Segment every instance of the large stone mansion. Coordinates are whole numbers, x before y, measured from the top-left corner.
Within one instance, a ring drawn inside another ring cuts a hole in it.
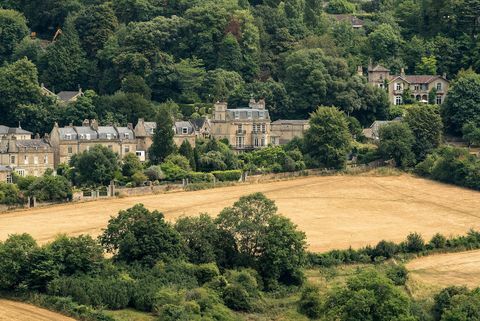
[[[369,66],[368,71],[368,82],[377,87],[385,89],[387,91],[390,103],[394,105],[399,105],[403,104],[404,91],[408,89],[410,90],[411,98],[422,103],[429,103],[429,95],[434,94],[434,104],[442,104],[444,101],[449,89],[449,82],[446,78],[446,75],[406,75],[403,68],[398,76],[390,74],[390,70],[380,65],[375,66]],[[363,73],[360,67],[359,69],[359,74]]]

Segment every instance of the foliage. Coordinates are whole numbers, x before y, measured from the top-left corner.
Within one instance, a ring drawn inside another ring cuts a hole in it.
[[[0,204],[11,205],[23,204],[23,198],[20,193],[20,191],[16,185],[2,182],[0,182]]]
[[[149,151],[149,158],[154,164],[158,164],[164,161],[166,157],[173,153],[175,148],[173,140],[174,133],[172,129],[173,127],[173,122],[171,113],[168,108],[168,106],[163,106],[158,112],[156,119],[156,128],[153,137],[153,143]]]
[[[127,153],[129,154],[125,155],[122,161],[122,173],[123,175],[128,177],[132,177],[135,173],[140,172],[143,170],[143,166],[140,161],[138,157],[134,154],[132,153]]]
[[[111,181],[115,178],[115,175],[119,168],[117,156],[114,152],[107,147],[100,145],[96,145],[88,150],[78,154],[73,155],[69,165],[73,168],[73,180],[75,184],[88,186],[109,185]]]
[[[480,126],[477,127],[473,122],[468,122],[463,125],[462,129],[463,139],[467,141],[469,145],[480,145]]]
[[[139,262],[145,265],[153,266],[158,261],[167,259],[180,258],[183,256],[183,248],[181,242],[180,235],[172,227],[169,223],[165,222],[164,215],[157,211],[150,212],[143,205],[139,204],[127,210],[120,211],[118,216],[110,219],[107,228],[103,233],[100,238],[101,243],[109,253],[112,253],[117,260],[128,262]]]
[[[415,141],[412,148],[417,160],[421,160],[425,159],[426,155],[436,148],[440,145],[443,128],[442,120],[438,106],[434,105],[416,105],[409,109],[405,117],[405,121],[412,131]]]
[[[390,280],[374,271],[367,270],[359,273],[347,280],[346,286],[338,289],[332,290],[329,294],[325,303],[324,312],[327,318],[341,320],[390,320],[395,319],[400,320],[414,320],[410,310],[410,302],[407,296],[394,286]]]
[[[36,197],[37,201],[65,201],[71,199],[73,191],[70,183],[66,177],[60,176],[44,175],[44,176],[34,180],[28,187],[28,195]]]
[[[350,146],[351,138],[347,121],[345,115],[334,107],[320,107],[311,115],[310,122],[310,127],[305,134],[305,145],[310,156],[314,159],[322,166],[329,168],[344,168],[346,163],[347,154],[350,150]]]
[[[211,172],[212,176],[213,174],[217,180],[222,181],[239,181],[242,176],[242,171],[240,170],[228,170],[226,171],[215,171]]]
[[[395,161],[396,165],[405,168],[414,164],[415,160],[415,156],[412,150],[415,140],[411,129],[406,124],[398,122],[394,122],[381,127],[379,132],[380,140],[379,148],[378,149],[379,155],[385,159],[392,159]]]
[[[299,312],[303,314],[312,319],[317,319],[321,317],[322,311],[322,303],[320,295],[318,288],[312,285],[306,285],[304,289],[302,290],[301,295],[298,306]]]

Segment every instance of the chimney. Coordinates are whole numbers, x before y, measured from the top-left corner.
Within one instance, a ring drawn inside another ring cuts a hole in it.
[[[40,134],[38,133],[35,134],[35,139],[40,139]]]
[[[263,99],[260,99],[257,103],[257,108],[263,110],[265,110],[266,104],[265,99],[261,98]]]
[[[82,122],[82,126],[85,127],[89,127],[90,125],[90,121],[87,119],[86,119]]]
[[[255,99],[252,97],[249,101],[249,108],[253,108],[252,109],[257,107],[257,103]]]
[[[401,76],[405,76],[405,70],[402,66],[400,73]]]
[[[128,123],[127,126],[128,129],[133,130],[133,124],[132,123]]]
[[[363,70],[362,66],[358,66],[357,69],[357,75],[362,76],[363,76]]]
[[[95,130],[98,130],[98,122],[94,119],[93,118],[90,122],[90,126],[93,130],[97,131]]]
[[[443,73],[443,78],[446,79],[447,79],[447,74],[445,73]]]

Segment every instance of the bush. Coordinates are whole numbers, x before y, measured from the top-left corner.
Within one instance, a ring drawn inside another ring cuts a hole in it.
[[[22,197],[18,188],[15,184],[12,184],[0,182],[0,204],[11,205],[21,204],[24,203],[23,197]]]
[[[160,167],[165,176],[165,179],[169,181],[175,181],[182,180],[188,177],[188,171],[175,164],[172,162],[165,162],[160,165]]]
[[[387,269],[386,274],[389,279],[393,281],[395,285],[405,285],[406,282],[408,278],[408,270],[402,265],[392,265]]]
[[[213,280],[216,277],[220,275],[220,272],[216,264],[212,263],[209,263],[205,264],[201,264],[196,266],[195,269],[195,276],[197,279],[199,284],[202,285]]]
[[[213,182],[214,178],[214,177],[211,173],[195,172],[189,172],[188,174],[188,178],[192,183],[205,182]]]
[[[441,249],[446,247],[447,241],[446,237],[439,233],[436,233],[431,239],[429,243],[429,247],[435,249]]]
[[[320,317],[322,309],[322,304],[318,288],[312,285],[307,285],[302,291],[300,301],[299,299],[298,308],[299,312],[303,314],[312,319],[316,319]]]
[[[423,239],[421,235],[417,233],[410,233],[407,237],[406,243],[405,244],[405,248],[406,252],[413,253],[417,253],[423,251],[425,248],[425,244]]]
[[[240,311],[249,312],[253,310],[253,303],[252,303],[248,293],[244,288],[239,285],[228,285],[225,289],[223,293],[223,298],[225,305],[231,309],[236,311]]]
[[[144,173],[150,181],[158,181],[166,178],[163,172],[160,167],[161,166],[151,166],[145,170]]]
[[[239,181],[242,176],[242,171],[240,170],[229,170],[225,171],[214,171],[210,173],[213,174],[217,180],[222,181]]]

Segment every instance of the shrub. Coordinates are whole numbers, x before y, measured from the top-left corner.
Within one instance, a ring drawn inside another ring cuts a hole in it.
[[[150,181],[158,181],[166,178],[163,172],[160,167],[161,166],[151,166],[145,170],[144,173]]]
[[[193,183],[202,182],[212,182],[214,178],[214,177],[211,173],[195,172],[189,172],[188,175],[189,180]]]
[[[223,293],[223,299],[226,306],[233,310],[237,311],[241,311],[248,312],[253,310],[253,303],[252,303],[248,293],[242,286],[238,285],[228,285],[225,289]]]
[[[242,176],[242,171],[240,170],[229,170],[225,171],[214,171],[210,173],[213,174],[217,180],[222,181],[239,181]]]
[[[395,285],[405,285],[406,282],[408,278],[408,270],[402,265],[392,265],[387,269],[386,274],[389,279],[393,281]]]
[[[2,182],[0,182],[0,204],[11,205],[22,204],[24,201],[17,186],[15,184],[11,184]]]
[[[158,290],[156,294],[155,295],[155,303],[153,307],[153,311],[159,311],[166,305],[177,305],[181,304],[183,300],[184,294],[183,292],[180,292],[171,288],[163,288],[159,290]]]
[[[318,288],[312,285],[307,285],[302,291],[300,301],[299,299],[298,308],[299,312],[303,314],[312,319],[316,319],[321,316],[322,306],[321,300]]]
[[[218,267],[213,263],[209,263],[205,264],[201,264],[196,266],[195,269],[195,275],[197,279],[199,284],[202,285],[213,280],[216,277],[220,275],[220,273]]]
[[[131,177],[132,183],[136,186],[140,186],[148,179],[146,175],[144,173],[140,172],[135,172]]]
[[[373,251],[372,257],[377,257],[381,256],[386,258],[390,258],[392,257],[400,251],[399,246],[392,242],[391,242],[383,240],[378,243]]]
[[[176,181],[184,179],[188,177],[189,172],[176,164],[172,162],[165,162],[160,165],[160,167],[165,176],[165,179],[169,181]]]
[[[442,289],[439,293],[434,296],[434,304],[433,309],[434,319],[438,321],[442,318],[442,315],[446,309],[449,309],[452,305],[452,298],[458,295],[463,295],[469,292],[467,288],[463,286],[463,287],[456,286],[453,286]]]
[[[423,239],[421,235],[417,233],[410,233],[407,237],[406,243],[405,244],[405,248],[407,252],[412,253],[417,253],[423,251],[425,248],[425,244]]]
[[[429,243],[429,247],[434,249],[438,249],[445,248],[447,243],[447,241],[446,237],[439,233],[436,233],[431,239]]]

